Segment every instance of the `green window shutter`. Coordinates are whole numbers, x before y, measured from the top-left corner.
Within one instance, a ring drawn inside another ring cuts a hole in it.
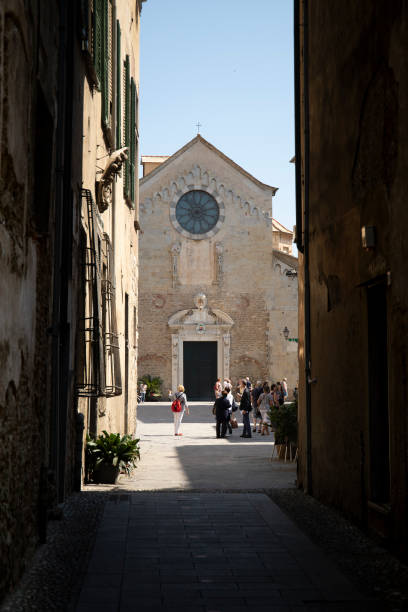
[[[82,51],[89,51],[89,40],[91,37],[91,33],[89,27],[89,0],[80,0],[81,18],[81,47]]]
[[[130,148],[130,111],[131,95],[130,88],[130,72],[129,57],[127,54],[124,64],[124,89],[125,97],[124,104],[125,102],[124,115],[124,145]],[[125,163],[124,190],[124,197],[129,200],[130,194],[129,190],[130,186],[130,150],[128,154],[128,159]]]
[[[131,82],[131,102],[130,125],[130,154],[129,158],[130,166],[130,199],[133,204],[135,201],[135,167],[136,145],[136,86],[134,81],[132,77]]]
[[[102,69],[103,37],[103,8],[104,0],[94,0],[93,7],[92,21],[93,31],[93,56],[96,75],[99,81],[99,86],[101,85],[102,79]]]
[[[116,147],[117,149],[121,148],[121,124],[122,120],[121,97],[121,31],[119,22],[117,19],[116,46],[116,56],[117,62],[116,66],[117,70],[116,91]]]
[[[108,0],[102,0],[103,9],[102,24],[102,76],[101,80],[102,102],[102,121],[105,126],[109,125],[109,59],[110,55],[109,44],[109,28],[108,5]]]

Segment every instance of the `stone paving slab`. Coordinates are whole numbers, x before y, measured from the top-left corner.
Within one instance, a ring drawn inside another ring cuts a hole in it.
[[[88,569],[76,607],[76,612],[122,612],[146,610],[164,610],[220,612],[239,610],[299,612],[348,611],[371,611],[377,609],[374,602],[366,601],[322,553],[281,511],[267,496],[261,493],[201,493],[133,492],[126,496],[111,495],[107,502]],[[109,530],[112,525],[125,539],[108,539]],[[138,537],[141,531],[132,527],[135,515],[145,537]],[[208,542],[205,537],[206,533],[215,534]],[[177,514],[177,522],[169,520]]]
[[[138,406],[137,437],[140,437],[141,460],[131,476],[121,475],[116,490],[239,490],[258,490],[291,487],[295,485],[296,467],[295,462],[270,460],[274,446],[274,435],[264,436],[257,433],[250,439],[239,438],[242,431],[242,420],[240,414],[236,412],[240,427],[225,439],[216,439],[214,417],[211,411],[212,403],[190,403],[190,416],[184,415],[182,426],[183,436],[178,437],[174,436],[173,418],[169,403],[148,403]],[[112,486],[96,485],[87,485],[84,490],[111,490]]]

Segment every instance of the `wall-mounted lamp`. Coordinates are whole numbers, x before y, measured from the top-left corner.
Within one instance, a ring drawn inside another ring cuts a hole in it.
[[[283,333],[285,340],[288,340],[289,334],[289,330],[286,325],[283,330]]]
[[[290,278],[294,278],[297,277],[298,272],[294,269],[290,270],[287,270],[285,274],[286,274],[286,276]]]

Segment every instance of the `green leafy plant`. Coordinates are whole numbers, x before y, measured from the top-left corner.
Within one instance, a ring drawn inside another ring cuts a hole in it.
[[[139,439],[133,439],[130,435],[126,434],[122,436],[118,433],[110,433],[103,431],[95,440],[87,435],[86,452],[86,473],[89,480],[102,464],[106,464],[117,468],[124,471],[128,474],[136,466],[136,462],[140,457]]]
[[[275,433],[275,440],[276,444],[286,444],[290,443],[295,444],[297,443],[298,426],[297,415],[298,410],[297,401],[277,407],[272,407],[269,411],[269,419],[272,427]]]
[[[157,401],[161,399],[161,386],[163,382],[160,377],[153,377],[148,374],[140,377],[139,384],[143,383],[147,385],[146,396],[146,400]]]

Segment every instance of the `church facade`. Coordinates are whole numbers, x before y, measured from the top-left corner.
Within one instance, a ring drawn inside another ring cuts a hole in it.
[[[260,182],[199,135],[192,140],[171,156],[142,157],[144,175],[140,182],[139,296],[138,375],[160,376],[163,381],[163,395],[180,384],[184,385],[190,400],[212,399],[215,378],[231,378],[234,382],[240,377],[275,381],[287,376],[289,390],[297,386],[298,374],[297,333],[297,258],[273,246],[272,199],[278,189]]]

